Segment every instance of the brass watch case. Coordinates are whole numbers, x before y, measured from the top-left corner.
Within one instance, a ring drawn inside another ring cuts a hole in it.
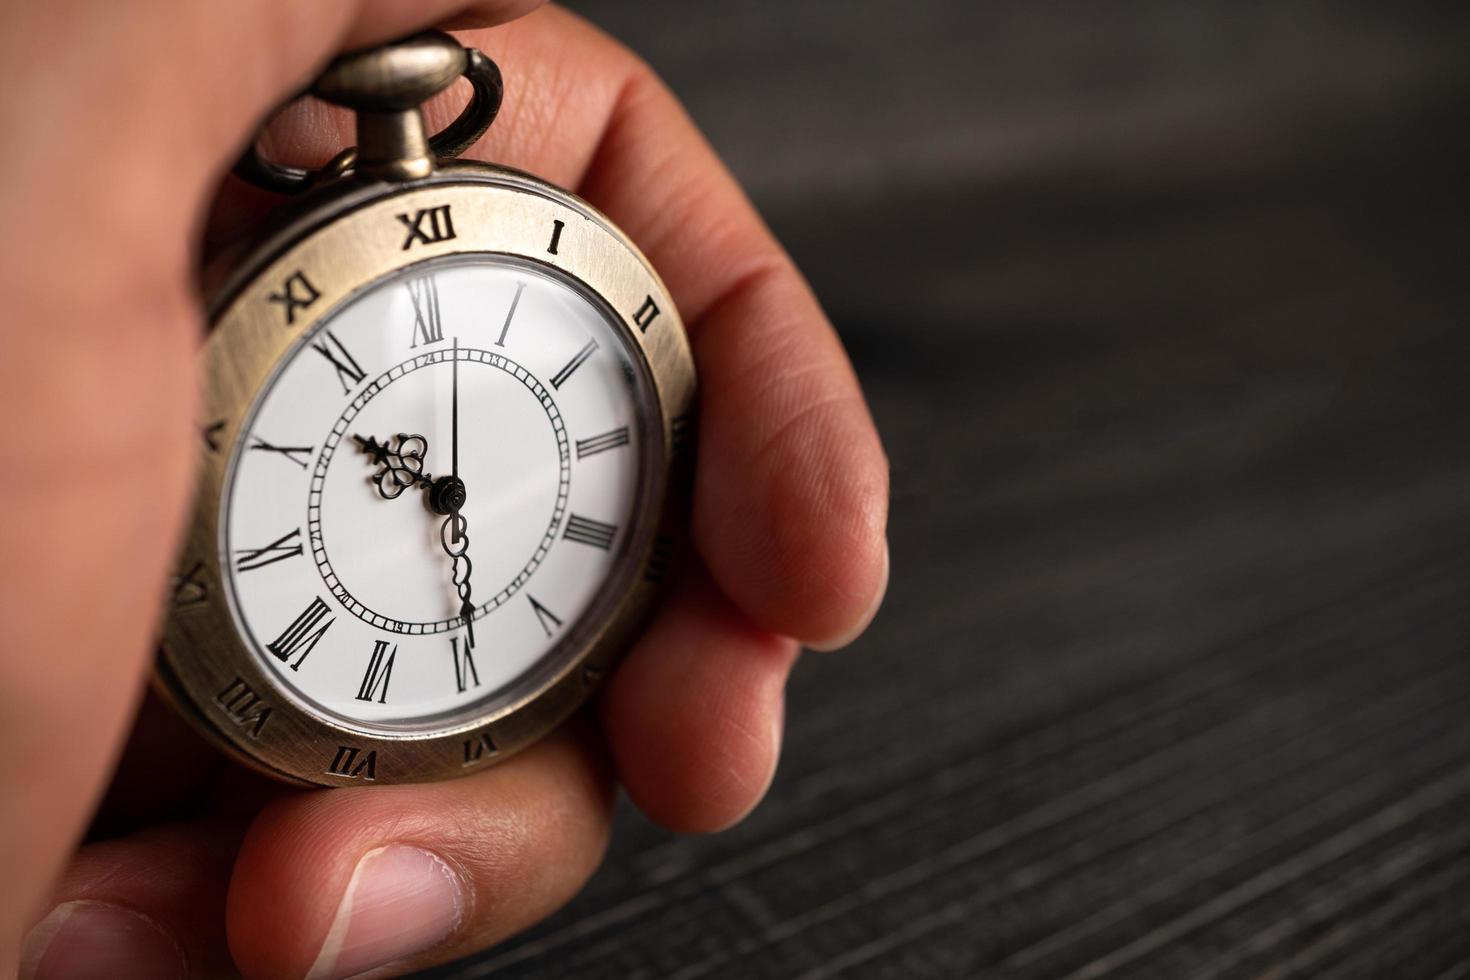
[[[425,179],[403,182],[339,179],[298,201],[240,257],[217,264],[205,279],[211,331],[205,346],[204,447],[193,520],[179,561],[154,683],[207,738],[241,761],[279,779],[298,784],[335,786],[431,781],[472,773],[511,756],[552,730],[582,705],[648,617],[685,528],[691,467],[686,443],[695,395],[695,375],[689,345],[673,299],[645,257],[607,218],[572,194],[521,172],[467,162],[447,162]],[[646,407],[663,439],[644,497],[642,527],[657,529],[633,543],[600,620],[581,633],[583,645],[521,697],[476,717],[429,730],[360,728],[320,713],[282,685],[241,636],[224,587],[226,564],[219,524],[228,466],[258,396],[283,358],[347,301],[386,277],[431,258],[487,253],[536,264],[579,287],[617,316],[631,351],[641,352],[657,405]],[[401,215],[449,205],[455,238],[406,243]],[[299,272],[318,295],[307,306],[290,309],[279,297]],[[639,313],[651,299],[659,315],[640,329]]]

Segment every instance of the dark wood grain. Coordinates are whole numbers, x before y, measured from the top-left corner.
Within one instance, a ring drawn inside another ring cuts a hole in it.
[[[852,352],[893,460],[893,587],[871,634],[844,654],[806,657],[792,681],[786,756],[769,800],[739,829],[703,840],[669,836],[624,807],[608,862],[583,895],[547,924],[439,977],[1381,977],[1470,978],[1470,274],[1469,12],[1453,5],[1186,3],[751,2],[738,5],[589,0],[575,5],[637,47],[670,77],[814,280]]]

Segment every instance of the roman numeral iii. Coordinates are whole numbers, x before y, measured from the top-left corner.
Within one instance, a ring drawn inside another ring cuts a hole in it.
[[[616,525],[607,524],[573,514],[569,519],[563,535],[564,539],[606,550],[610,550],[618,529]]]
[[[576,458],[580,459],[613,449],[629,445],[630,441],[630,435],[628,426],[624,426],[612,431],[585,439],[579,439],[576,443]]]

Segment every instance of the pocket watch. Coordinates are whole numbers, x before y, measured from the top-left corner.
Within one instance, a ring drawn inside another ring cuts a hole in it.
[[[291,783],[335,786],[432,780],[472,773],[506,758],[555,728],[586,700],[650,612],[687,522],[690,414],[696,388],[691,355],[675,305],[647,259],[611,221],[576,196],[522,172],[454,159],[487,130],[501,102],[501,75],[492,60],[443,33],[430,32],[333,61],[308,91],[356,113],[357,143],[314,174],[271,163],[252,145],[236,173],[270,189],[300,192],[249,245],[212,264],[203,277],[208,310],[201,474],[194,514],[173,583],[155,684],[211,740],[251,766]],[[458,120],[428,138],[419,105],[463,76],[474,92]]]

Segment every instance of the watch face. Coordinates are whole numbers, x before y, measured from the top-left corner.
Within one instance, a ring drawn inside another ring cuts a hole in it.
[[[537,265],[483,254],[437,259],[376,283],[347,301],[297,344],[261,391],[235,445],[220,503],[220,565],[231,610],[246,645],[296,698],[353,726],[389,729],[433,726],[514,702],[573,656],[629,572],[630,557],[652,532],[645,497],[661,462],[657,413],[647,373],[612,312],[576,285]]]

